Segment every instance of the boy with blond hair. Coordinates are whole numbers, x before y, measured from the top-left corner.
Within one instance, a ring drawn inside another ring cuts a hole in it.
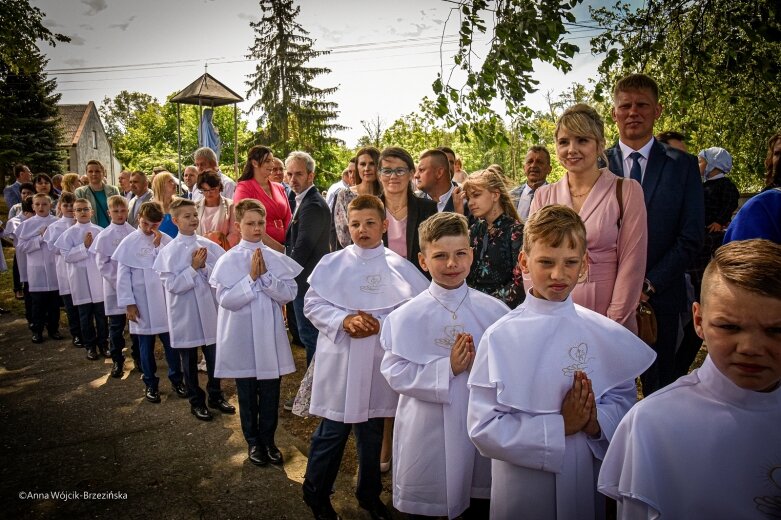
[[[475,514],[481,505],[486,511],[491,487],[491,461],[480,455],[470,441],[466,427],[468,395],[467,380],[475,355],[475,348],[486,329],[511,309],[499,300],[467,286],[465,280],[470,272],[473,257],[466,216],[442,211],[421,223],[419,234],[420,247],[419,264],[433,277],[429,288],[390,314],[384,322],[380,340],[385,352],[380,370],[392,389],[400,394],[396,413],[393,440],[393,499],[396,510],[415,515],[458,517],[468,508]]]
[[[640,402],[621,420],[605,457],[599,477],[599,491],[619,501],[619,519],[683,518],[696,520],[781,517],[781,340],[781,246],[763,238],[729,243],[719,248],[704,272],[700,302],[692,304],[695,330],[707,346],[708,354],[702,366]]]
[[[525,224],[520,266],[532,284],[524,302],[493,325],[483,335],[469,379],[470,392],[467,422],[470,438],[483,455],[492,458],[491,518],[593,519],[601,517],[605,509],[604,499],[596,491],[596,471],[619,421],[636,400],[635,380],[651,363],[656,355],[649,347],[624,327],[604,316],[573,303],[571,293],[586,269],[586,230],[578,214],[566,206],[550,205],[535,213]]]

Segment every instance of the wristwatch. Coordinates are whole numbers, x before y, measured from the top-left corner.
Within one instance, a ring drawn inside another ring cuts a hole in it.
[[[653,286],[648,279],[645,279],[643,285],[642,292],[648,296],[652,295],[655,291],[655,290]]]

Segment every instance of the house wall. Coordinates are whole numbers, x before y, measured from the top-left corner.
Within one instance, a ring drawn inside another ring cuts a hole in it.
[[[119,172],[107,137],[94,104],[92,104],[89,111],[89,115],[77,145],[71,147],[69,161],[69,170],[84,175],[86,172],[86,165],[89,160],[98,159],[106,168],[107,184],[117,185],[116,178]],[[93,140],[93,130],[96,134],[95,144]]]

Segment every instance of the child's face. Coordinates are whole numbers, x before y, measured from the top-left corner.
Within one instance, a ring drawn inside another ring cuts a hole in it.
[[[74,214],[77,222],[83,224],[90,222],[92,214],[92,211],[90,205],[82,202],[75,202],[73,208]]]
[[[348,225],[351,238],[354,244],[360,248],[369,249],[378,246],[382,241],[382,237],[387,229],[387,220],[381,217],[378,211],[371,209],[349,210],[349,220]]]
[[[266,227],[266,218],[258,211],[246,211],[240,222],[235,222],[234,224],[238,229],[242,239],[254,243],[261,242],[265,235]]]
[[[522,251],[519,257],[520,264],[523,272],[529,274],[532,282],[532,295],[551,301],[564,301],[574,288],[585,266],[586,256],[581,247],[570,247],[567,240],[557,248],[540,242],[532,243],[530,253]]]
[[[161,222],[153,222],[141,216],[138,221],[138,227],[144,234],[148,236],[153,234],[160,226]]]
[[[73,203],[67,203],[61,202],[59,206],[63,216],[67,218],[74,218]]]
[[[419,261],[423,269],[431,274],[433,280],[442,287],[449,289],[454,289],[460,286],[469,274],[473,258],[473,253],[466,235],[458,236],[444,236],[437,240],[425,244],[424,250],[419,255]]]
[[[467,194],[468,198],[468,206],[471,213],[478,218],[484,218],[490,214],[496,204],[498,203],[500,196],[498,192],[492,192],[486,189],[473,187],[469,189]]]
[[[118,225],[122,225],[126,222],[128,214],[128,208],[125,206],[113,206],[109,209],[109,213],[111,220],[111,222]]]
[[[197,228],[199,221],[197,214],[197,209],[193,206],[189,207],[179,208],[175,217],[172,218],[173,222],[177,225],[179,232],[185,235],[192,235]]]
[[[21,190],[21,200],[23,200],[34,195],[34,192],[26,188]]]
[[[701,304],[694,303],[694,325],[697,333],[706,343],[709,355],[720,372],[741,388],[757,391],[770,391],[776,388],[781,380],[781,300],[751,292],[724,281],[715,275]]]
[[[45,198],[34,198],[33,201],[33,209],[36,215],[43,217],[50,215],[51,203]]]

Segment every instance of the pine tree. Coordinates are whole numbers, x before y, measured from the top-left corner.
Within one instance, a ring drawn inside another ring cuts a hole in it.
[[[56,80],[47,78],[43,70],[46,64],[45,58],[37,51],[33,54],[38,66],[28,68],[28,72],[13,73],[6,63],[0,61],[0,173],[5,181],[12,179],[12,168],[15,163],[26,163],[33,172],[60,173],[64,167],[65,153],[59,146],[62,131],[57,104],[61,95],[55,94]]]
[[[338,88],[317,88],[312,84],[316,77],[332,72],[328,68],[306,66],[309,61],[328,52],[315,50],[308,32],[296,20],[301,8],[293,5],[293,0],[261,0],[260,5],[263,15],[261,21],[249,23],[257,35],[247,57],[258,61],[253,74],[249,75],[247,96],[259,96],[250,109],[264,112],[258,120],[258,141],[271,146],[278,155],[286,154],[295,149],[307,150],[320,162],[338,140],[332,137],[333,132],[346,128],[334,122],[338,116],[337,103],[326,101],[326,97],[334,93]]]

